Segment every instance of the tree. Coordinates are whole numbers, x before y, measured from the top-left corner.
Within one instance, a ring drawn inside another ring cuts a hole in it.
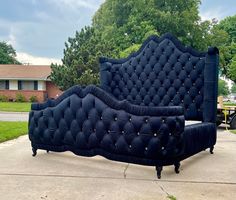
[[[0,42],[0,64],[20,64],[20,62],[16,60],[16,52],[14,48],[10,45],[5,42]]]
[[[227,96],[229,93],[229,89],[227,84],[224,80],[220,79],[219,78],[218,87],[218,96]]]
[[[206,35],[209,28],[205,29],[206,23],[201,23],[198,8],[201,1],[197,0],[129,0],[106,0],[96,13],[93,19],[93,26],[104,33],[107,40],[113,38],[115,45],[122,51],[134,44],[141,44],[146,38],[146,33],[150,31],[154,32],[159,35],[170,32],[176,36],[186,44],[196,47],[199,49],[205,49],[207,40],[202,42],[204,40],[203,36]]]
[[[115,56],[115,51],[109,41],[103,41],[100,34],[97,32],[95,32],[95,29],[91,27],[86,27],[80,31],[76,33],[74,38],[69,38],[67,42],[65,43],[64,56],[62,60],[63,65],[51,64],[52,72],[50,78],[60,89],[65,90],[74,85],[78,84],[82,85],[89,84],[98,84],[99,79],[98,74],[99,69],[98,66],[98,58],[103,55],[106,56]]]
[[[234,56],[231,61],[229,67],[228,77],[230,77],[230,79],[234,81],[235,84],[236,80],[236,54],[235,52]],[[235,49],[236,51],[236,48]]]
[[[227,17],[221,21],[220,20],[219,26],[218,24],[219,29],[224,30],[228,33],[230,37],[230,41],[228,42],[236,42],[236,15],[232,16]]]
[[[235,54],[236,56],[236,15],[234,15],[226,18],[214,26],[213,30],[216,31],[214,35],[214,37],[219,39],[220,41],[221,39],[221,43],[218,41],[214,41],[216,46],[218,46],[220,50],[220,63],[222,74],[229,78],[236,83],[236,65],[235,63],[236,59]]]
[[[75,37],[70,37],[65,44],[63,63],[63,66],[52,65],[52,71],[51,78],[60,88],[65,89],[75,84],[88,83],[98,83],[98,73],[99,69],[98,62],[98,57],[105,56],[116,58],[125,57],[130,53],[137,50],[147,37],[154,34],[159,35],[170,32],[179,38],[184,44],[192,46],[200,50],[206,50],[210,43],[221,44],[225,44],[228,40],[228,36],[227,32],[220,29],[213,29],[217,23],[214,21],[201,21],[198,8],[201,0],[106,0],[101,6],[95,14],[93,18],[91,27],[86,27],[79,32],[76,32]],[[227,52],[223,58],[224,62],[228,56]],[[219,34],[223,37],[214,37],[215,34]],[[90,74],[92,78],[88,78]]]
[[[236,84],[233,84],[232,88],[231,89],[231,93],[236,93]]]

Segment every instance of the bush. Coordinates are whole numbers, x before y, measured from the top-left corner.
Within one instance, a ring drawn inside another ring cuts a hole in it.
[[[7,102],[8,101],[8,97],[4,95],[0,95],[0,102]]]
[[[19,102],[26,102],[27,101],[24,95],[20,93],[17,93],[16,96],[16,100],[14,101]]]
[[[30,102],[38,102],[37,97],[33,95],[33,97],[32,95],[29,99]]]

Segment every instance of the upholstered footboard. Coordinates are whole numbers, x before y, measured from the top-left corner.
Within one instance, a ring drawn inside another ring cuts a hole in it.
[[[29,117],[29,137],[31,141],[34,157],[39,149],[43,149],[49,151],[63,152],[64,151],[71,151],[78,155],[89,156],[101,155],[109,159],[139,164],[157,166],[157,169],[165,165],[176,164],[183,151],[184,116],[182,107],[178,106],[160,107],[149,107],[132,105],[126,101],[117,101],[110,95],[101,89],[95,86],[89,86],[83,89],[77,85],[68,90],[56,100],[50,100],[43,104],[33,104]]]
[[[210,153],[213,153],[213,148],[216,143],[216,124],[214,123],[205,122],[203,123],[194,124],[186,126],[185,125],[184,137],[184,141],[185,147],[184,154],[184,158],[186,158],[198,153],[199,152],[204,150],[208,148],[210,148]]]

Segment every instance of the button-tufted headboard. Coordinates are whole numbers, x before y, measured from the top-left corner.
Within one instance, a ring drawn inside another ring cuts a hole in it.
[[[100,69],[101,87],[119,100],[125,99],[134,104],[144,106],[169,106],[180,105],[184,107],[186,120],[199,120],[207,122],[215,122],[215,118],[217,97],[218,69],[218,55],[219,53],[217,48],[209,48],[207,52],[198,52],[190,47],[186,47],[181,44],[179,40],[174,37],[170,34],[165,34],[159,38],[155,36],[149,37],[144,43],[138,52],[131,54],[128,58],[119,60],[104,58],[100,58]]]

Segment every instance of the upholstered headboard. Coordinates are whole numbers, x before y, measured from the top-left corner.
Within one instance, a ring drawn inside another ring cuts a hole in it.
[[[144,106],[165,106],[180,105],[184,107],[185,111],[185,116],[187,120],[200,120],[208,122],[215,122],[215,118],[217,98],[218,68],[218,49],[214,47],[209,48],[207,52],[198,52],[190,47],[185,47],[174,37],[170,34],[165,34],[159,38],[155,36],[149,37],[144,43],[138,52],[131,54],[128,58],[119,60],[104,58],[100,58],[100,71],[101,87],[121,101],[125,99],[134,104]]]

